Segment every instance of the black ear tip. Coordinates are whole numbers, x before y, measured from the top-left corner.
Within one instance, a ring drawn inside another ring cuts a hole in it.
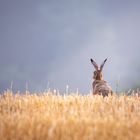
[[[94,62],[92,61],[94,60],[90,59],[91,62]]]
[[[104,61],[105,63],[107,61],[107,57]]]

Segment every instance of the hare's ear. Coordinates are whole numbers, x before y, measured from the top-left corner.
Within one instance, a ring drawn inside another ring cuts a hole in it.
[[[98,66],[96,62],[92,59],[91,60],[90,58],[91,62],[95,68],[97,70],[98,70]]]
[[[103,62],[100,67],[100,71],[102,71],[103,68],[106,61],[107,61],[107,57]]]

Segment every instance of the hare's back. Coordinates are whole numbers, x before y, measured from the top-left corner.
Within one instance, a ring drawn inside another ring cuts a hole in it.
[[[103,95],[104,96],[108,96],[108,94],[112,94],[112,89],[111,88],[106,81],[94,81],[93,84],[93,93],[96,94]]]

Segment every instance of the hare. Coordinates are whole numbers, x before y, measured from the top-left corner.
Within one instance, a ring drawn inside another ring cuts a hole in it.
[[[112,95],[113,93],[112,89],[111,88],[105,80],[103,80],[103,76],[102,72],[104,65],[107,60],[107,59],[104,60],[100,67],[100,69],[98,66],[96,62],[92,59],[90,59],[92,64],[93,64],[93,65],[95,69],[93,77],[94,80],[92,84],[93,88],[93,95],[102,95],[104,97],[110,95],[108,94]]]

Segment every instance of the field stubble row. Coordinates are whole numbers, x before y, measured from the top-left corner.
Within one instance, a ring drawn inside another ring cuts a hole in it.
[[[107,97],[87,95],[84,96],[75,94],[62,96],[54,95],[50,92],[39,94],[41,95],[31,94],[24,94],[26,95],[14,94],[8,91],[1,95],[0,96],[0,138],[3,140],[46,140],[67,140],[72,139],[79,140],[98,140],[102,139],[107,140],[112,139],[125,140],[129,140],[133,139],[138,140],[140,139],[140,132],[139,134],[140,126],[140,97],[136,96],[111,96]]]

